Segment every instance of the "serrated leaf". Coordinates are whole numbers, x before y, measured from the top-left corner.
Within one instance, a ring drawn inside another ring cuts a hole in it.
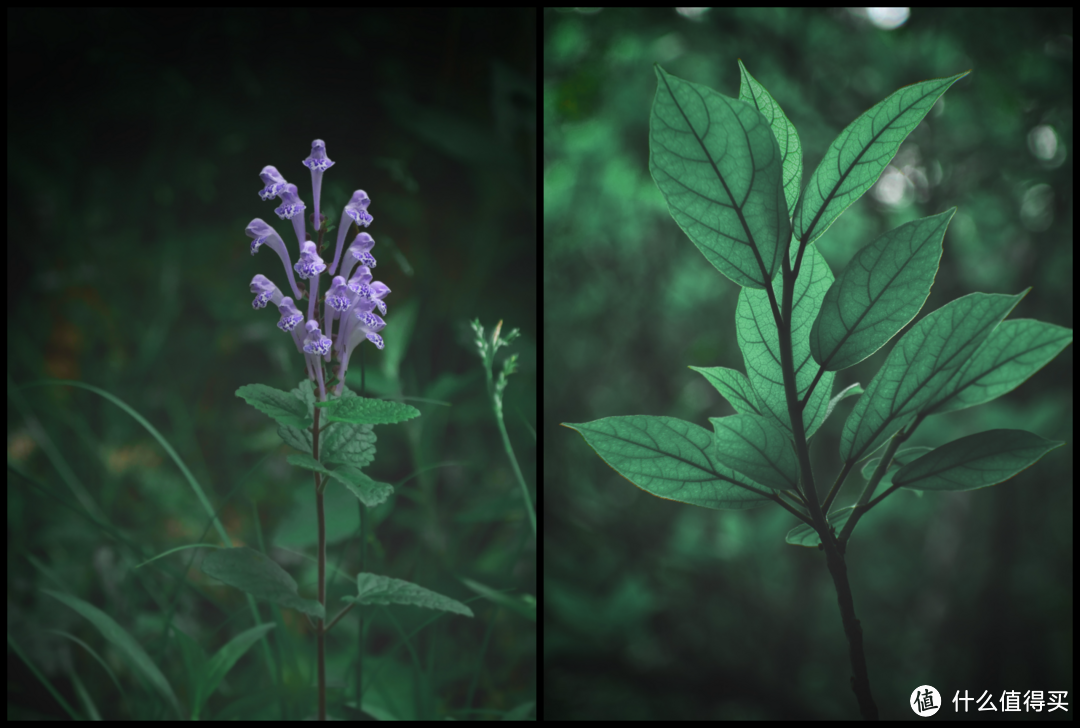
[[[827,370],[834,371],[852,366],[872,355],[916,316],[928,297],[938,269],[944,233],[957,208],[953,208],[943,213],[906,223],[883,234],[859,252],[828,289],[810,334],[811,352],[815,361]]]
[[[361,604],[404,604],[451,612],[471,617],[473,613],[468,606],[460,602],[409,582],[371,573],[361,573],[357,575],[358,597],[344,597],[343,601]]]
[[[636,486],[658,497],[715,509],[742,509],[755,507],[769,502],[768,492],[751,484],[738,482],[725,466],[716,460],[713,433],[698,426],[675,418],[638,415],[606,418],[583,424],[562,423],[567,427],[577,430],[608,465]]]
[[[321,619],[325,617],[324,607],[317,601],[299,597],[296,581],[276,563],[264,554],[248,547],[215,549],[205,556],[200,565],[201,570],[208,575],[255,597],[297,610]]]
[[[986,338],[1028,291],[1013,296],[975,293],[957,299],[928,314],[899,339],[883,365],[871,381],[846,421],[841,438],[841,455],[845,461],[855,461],[872,452],[923,408],[950,396],[955,390],[955,378]]]
[[[298,400],[293,394],[261,384],[253,384],[240,387],[235,394],[260,411],[271,417],[281,425],[297,428],[310,428],[313,422],[305,409],[303,402]]]
[[[779,269],[782,252],[790,240],[788,212],[783,189],[783,158],[769,122],[759,111],[748,104],[671,75],[656,65],[658,85],[652,108],[650,127],[650,171],[676,222],[712,265],[739,286],[763,289]]]
[[[873,186],[910,132],[919,124],[940,96],[956,81],[967,75],[969,71],[948,78],[928,80],[901,88],[857,118],[834,140],[808,182],[798,202],[792,221],[793,235],[804,245],[810,245],[823,234],[842,212]]]
[[[376,481],[357,469],[346,465],[329,472],[330,476],[341,483],[367,507],[371,508],[380,505],[392,495],[394,490],[392,485]]]
[[[1036,462],[1045,454],[1065,443],[1057,441],[1051,441],[1024,430],[998,429],[977,433],[942,445],[899,469],[893,478],[893,484],[925,491],[968,491],[993,485],[1006,481]]]
[[[361,469],[370,464],[374,459],[376,437],[370,424],[356,424],[348,422],[320,422],[320,461],[324,464],[347,464]],[[313,454],[313,438],[311,430],[316,400],[313,383],[305,378],[290,394],[305,406],[312,419],[306,430],[282,424],[278,429],[278,435],[287,444],[309,455]],[[346,387],[338,401],[346,402],[358,396]]]
[[[420,411],[409,405],[394,401],[373,399],[356,396],[323,403],[315,403],[318,407],[328,409],[325,414],[327,422],[344,422],[362,424],[391,424],[405,421],[420,415]]]
[[[748,377],[761,405],[763,413],[788,432],[792,432],[785,391],[779,339],[768,292],[745,288],[740,292],[736,312],[736,331]],[[816,248],[807,248],[794,290],[791,319],[792,353],[799,399],[803,399],[819,375],[820,368],[811,356],[809,342],[811,328],[825,294],[833,280],[832,272]],[[820,372],[820,378],[803,410],[803,425],[808,439],[825,420],[835,374],[831,372]],[[772,283],[777,302],[782,296],[782,277],[777,277]]]
[[[757,109],[769,123],[778,144],[783,162],[783,172],[782,183],[787,204],[787,216],[792,216],[801,188],[802,166],[801,143],[796,129],[784,113],[779,105],[764,87],[752,77],[740,59],[739,63],[741,79],[739,99]]]

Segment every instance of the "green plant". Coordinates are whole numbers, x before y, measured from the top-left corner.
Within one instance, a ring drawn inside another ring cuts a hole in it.
[[[650,171],[676,222],[713,266],[742,288],[736,310],[737,334],[747,373],[722,367],[696,368],[736,410],[735,415],[710,419],[714,432],[671,417],[635,415],[572,425],[610,466],[640,488],[660,497],[715,509],[744,509],[775,502],[801,520],[787,535],[787,543],[822,548],[835,585],[853,672],[851,683],[864,718],[877,718],[845,560],[851,533],[863,515],[900,487],[923,491],[971,490],[1003,482],[1061,444],[1021,430],[990,430],[933,448],[900,448],[925,418],[987,402],[1015,388],[1072,342],[1070,329],[1032,320],[1003,320],[1024,295],[968,294],[926,315],[897,341],[881,369],[865,388],[856,383],[833,395],[835,373],[874,354],[916,316],[927,299],[939,265],[944,234],[956,208],[898,226],[867,245],[836,278],[813,244],[847,207],[873,186],[904,140],[948,88],[967,73],[903,87],[859,117],[836,138],[804,188],[799,134],[773,99],[740,63],[742,82],[738,100],[675,77],[656,66],[658,85],[650,122]],[[843,426],[840,451],[843,465],[829,492],[822,497],[810,465],[809,441],[844,398],[859,397]],[[832,509],[838,491],[859,463],[866,485],[854,506]]]

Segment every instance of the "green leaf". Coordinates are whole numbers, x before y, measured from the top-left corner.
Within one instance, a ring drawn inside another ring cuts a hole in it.
[[[321,408],[328,408],[328,412],[324,414],[327,422],[343,422],[363,424],[390,424],[405,421],[420,415],[420,411],[409,405],[393,401],[367,398],[356,396],[325,402],[318,402],[314,405]]]
[[[252,627],[235,636],[216,653],[208,662],[204,673],[200,675],[193,704],[193,718],[197,719],[200,711],[206,701],[214,692],[221,681],[240,658],[268,632],[277,625],[269,623]]]
[[[236,391],[236,395],[244,399],[247,403],[276,420],[279,424],[296,428],[310,428],[312,424],[312,419],[305,410],[303,402],[298,400],[293,394],[260,384],[244,385]]]
[[[884,477],[879,485],[878,490],[883,490],[882,485],[891,485],[892,480],[891,475],[904,465],[933,450],[933,448],[921,446],[900,449],[895,453],[889,470]],[[862,475],[865,480],[870,480],[878,465],[880,458],[874,457],[866,460],[861,470]]]
[[[288,456],[287,461],[292,465],[324,474],[343,484],[367,507],[374,507],[381,504],[387,500],[393,492],[393,487],[389,484],[375,481],[358,469],[345,465],[333,470],[327,468],[306,454]]]
[[[827,292],[810,334],[811,352],[815,361],[827,370],[834,371],[853,366],[876,352],[916,316],[928,297],[938,269],[945,230],[957,208],[953,208],[943,213],[907,223],[885,233],[860,251],[849,263],[842,274],[834,281]]]
[[[821,376],[803,410],[803,425],[808,439],[825,420],[835,374],[831,372],[819,372],[820,368],[810,354],[809,337],[813,322],[833,278],[832,272],[816,248],[808,248],[795,285],[791,318],[792,352],[799,399],[805,398],[814,382]],[[737,336],[749,379],[761,403],[762,413],[788,432],[792,432],[785,391],[778,332],[773,315],[772,305],[767,292],[743,288],[740,292],[736,313]],[[782,275],[771,282],[777,301],[782,297]]]
[[[738,476],[716,459],[713,433],[698,426],[675,418],[636,415],[606,418],[583,424],[562,423],[567,427],[577,430],[603,459],[617,472],[639,488],[662,498],[715,509],[742,509],[756,507],[769,502],[768,493],[753,483],[737,481]]]
[[[739,99],[758,110],[770,124],[774,136],[777,140],[783,162],[783,174],[782,181],[789,218],[793,212],[801,189],[802,161],[801,143],[795,127],[786,116],[778,104],[763,86],[750,75],[740,59],[739,63],[741,78]]]
[[[1044,322],[1027,319],[1002,321],[977,351],[951,388],[952,394],[923,409],[935,414],[962,409],[990,401],[1011,391],[1024,382],[1051,360],[1072,341],[1072,330]]]
[[[371,573],[361,573],[357,575],[358,597],[344,597],[343,601],[359,604],[401,604],[412,605],[455,613],[470,617],[474,616],[469,607],[460,602],[409,582]]]
[[[117,649],[117,653],[125,659],[140,675],[148,680],[151,685],[179,715],[183,716],[178,700],[168,680],[139,643],[109,615],[85,601],[72,595],[43,588],[43,592],[55,598],[77,612],[94,626]]]
[[[741,475],[753,483],[777,490],[795,490],[799,477],[799,468],[792,445],[790,435],[768,419],[759,415],[747,414],[709,419],[714,428],[715,454],[716,461],[732,471]]]
[[[762,409],[756,393],[745,375],[737,370],[722,367],[700,368],[691,366],[689,368],[702,374],[733,407],[739,414],[762,414]]]
[[[805,246],[813,243],[852,204],[874,184],[898,150],[901,143],[921,121],[937,100],[954,82],[967,75],[969,71],[949,78],[928,80],[901,88],[857,118],[834,140],[808,182],[798,203],[792,220],[793,234]]]
[[[247,547],[223,548],[212,551],[203,558],[200,567],[205,574],[250,594],[256,598],[269,601],[321,619],[325,618],[324,607],[317,601],[299,597],[297,584],[292,577],[266,555]]]
[[[978,433],[953,441],[937,448],[901,468],[893,477],[893,484],[925,491],[968,491],[993,485],[1006,481],[1039,460],[1043,455],[1065,443],[1057,441],[1051,441],[1024,430],[998,429]]]
[[[786,542],[792,545],[816,548],[822,543],[819,535],[810,524],[801,523],[789,531],[785,538]],[[838,532],[842,529],[854,511],[854,506],[849,506],[833,511],[827,515],[827,522]]]
[[[320,423],[320,461],[324,464],[340,463],[362,468],[370,464],[374,458],[376,437],[370,424],[339,422]],[[287,444],[304,453],[313,455],[313,438],[311,429],[316,401],[313,383],[305,378],[290,394],[305,407],[311,419],[307,428],[303,429],[283,424],[278,427],[278,435]],[[346,387],[337,401],[346,402],[358,396]]]
[[[845,422],[841,440],[841,454],[845,461],[856,461],[875,450],[889,437],[906,424],[923,408],[950,396],[956,389],[951,382],[993,330],[1026,293],[1028,289],[1014,296],[974,293],[957,299],[928,314],[900,338]]]
[[[712,265],[739,286],[763,289],[779,269],[782,252],[790,240],[788,215],[782,183],[785,163],[768,119],[748,104],[671,75],[656,65],[658,85],[652,108],[650,127],[650,171],[676,222]]]
[[[860,395],[865,391],[859,383],[853,383],[832,398],[829,402],[826,410],[825,419],[829,417],[839,402],[848,397]]]
[[[530,594],[508,594],[493,588],[483,583],[466,578],[460,578],[462,583],[476,593],[484,597],[494,604],[508,609],[535,623],[536,619],[536,598]]]
[[[383,504],[393,493],[393,486],[387,483],[375,481],[364,473],[349,466],[343,466],[328,473],[331,477],[340,482],[360,500],[366,507],[370,508]]]

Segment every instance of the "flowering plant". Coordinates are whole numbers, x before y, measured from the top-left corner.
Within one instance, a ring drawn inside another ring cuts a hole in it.
[[[467,605],[405,581],[362,571],[356,576],[357,596],[343,598],[349,604],[327,625],[325,607],[326,528],[323,497],[328,482],[336,481],[351,491],[366,509],[384,503],[394,490],[389,484],[376,482],[360,470],[373,461],[376,440],[372,425],[400,422],[420,415],[416,409],[403,403],[364,398],[351,392],[345,385],[350,358],[355,347],[366,339],[382,350],[384,321],[375,311],[386,315],[385,298],[391,290],[372,276],[374,239],[366,232],[358,232],[342,255],[348,227],[368,227],[374,220],[367,210],[371,200],[363,190],[356,190],[341,215],[333,261],[328,268],[321,256],[324,235],[329,231],[319,206],[323,173],[333,165],[321,140],[314,140],[310,156],[302,162],[311,170],[314,206],[310,220],[317,240],[310,240],[304,221],[305,206],[295,185],[288,183],[273,165],[264,167],[260,175],[264,184],[260,198],[281,200],[274,213],[291,223],[299,245],[299,257],[294,265],[282,237],[262,219],[254,218],[246,228],[253,256],[265,244],[275,251],[283,263],[292,296],[286,295],[262,273],[250,281],[256,310],[275,303],[281,315],[277,327],[291,335],[306,364],[307,378],[289,393],[259,384],[242,386],[236,394],[278,422],[279,437],[302,454],[288,456],[288,463],[312,471],[318,528],[318,600],[302,598],[292,577],[263,553],[247,547],[217,549],[202,559],[203,572],[255,597],[298,610],[313,618],[317,638],[318,718],[326,719],[325,634],[355,605],[408,604],[472,616]],[[320,299],[319,284],[324,273],[332,277],[327,293]],[[208,696],[215,686],[207,681],[199,695]],[[357,655],[357,686],[360,678],[362,643]],[[209,673],[220,681],[224,670]],[[309,283],[305,291],[296,280]],[[196,698],[195,717],[201,702]],[[365,527],[361,508],[361,532]]]

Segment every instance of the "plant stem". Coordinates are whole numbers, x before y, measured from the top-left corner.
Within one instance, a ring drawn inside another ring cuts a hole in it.
[[[365,638],[364,631],[364,616],[362,608],[358,613],[357,660],[356,693],[356,709],[362,713],[362,662]],[[360,524],[360,545],[359,572],[363,573],[366,568],[366,508],[363,503],[358,501]],[[361,720],[366,719],[361,716]]]
[[[826,552],[827,565],[835,585],[844,629],[849,643],[850,658],[854,674],[851,681],[863,718],[876,721],[878,714],[871,692],[863,647],[861,627],[856,616],[844,558],[828,524],[816,491],[803,419],[803,407],[799,401],[799,394],[795,375],[790,322],[793,308],[793,290],[798,271],[798,262],[794,272],[789,266],[789,258],[785,256],[783,262],[783,280],[782,299],[778,308],[771,287],[766,288],[773,306],[778,333],[778,341],[790,422],[800,469],[800,473],[809,512]]]
[[[521,471],[504,425],[500,403],[496,401],[493,406],[496,420],[505,449],[507,453],[520,489],[530,523],[534,539],[535,541],[537,531],[535,514],[524,478]]]
[[[863,645],[861,626],[855,615],[853,599],[847,574],[845,561],[833,542],[831,547],[826,547],[827,564],[837,591],[838,601],[845,633],[849,643],[850,660],[854,674],[851,679],[852,688],[855,693],[863,719],[878,720],[878,711],[871,693]]]
[[[325,610],[325,546],[326,537],[324,505],[320,474],[317,470],[314,474],[317,517],[318,527],[318,600]],[[324,616],[316,621],[317,648],[318,696],[318,720],[326,721],[325,639],[325,611]],[[317,462],[319,457],[319,430],[320,408],[315,408],[313,431],[313,457]]]

